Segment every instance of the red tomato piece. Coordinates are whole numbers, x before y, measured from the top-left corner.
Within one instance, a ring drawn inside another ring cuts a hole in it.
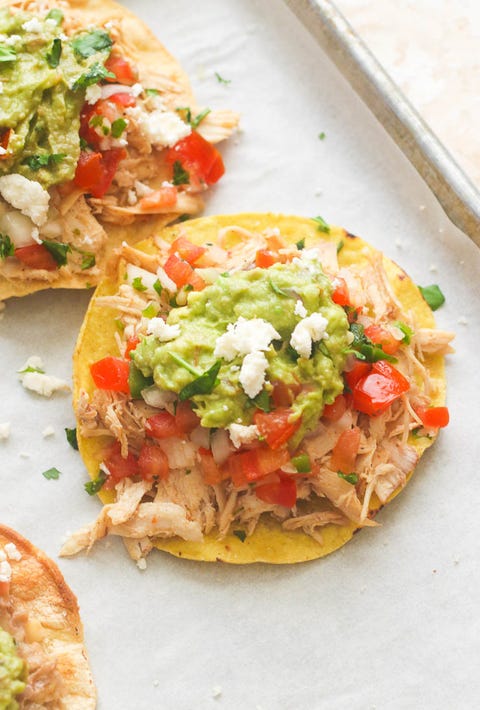
[[[104,459],[104,463],[110,474],[104,484],[104,488],[109,489],[114,488],[117,483],[124,478],[137,476],[139,472],[137,459],[133,453],[129,451],[126,458],[122,457],[121,452],[121,447],[119,442],[115,441],[108,449]]]
[[[395,368],[385,361],[378,361],[372,365],[372,371],[357,382],[353,390],[353,405],[355,409],[371,416],[375,416],[382,413],[410,387],[408,380]]]
[[[350,297],[348,289],[346,282],[342,277],[336,276],[335,279],[335,286],[334,290],[332,294],[332,299],[335,304],[342,306],[351,306]]]
[[[347,409],[347,401],[344,395],[340,393],[336,398],[332,404],[325,404],[323,411],[322,416],[328,420],[333,421],[338,421],[343,415]]]
[[[169,470],[168,458],[161,448],[153,444],[146,444],[142,446],[138,460],[138,471],[141,477],[145,480],[160,480],[168,478]]]
[[[340,471],[345,474],[352,473],[355,469],[355,462],[359,447],[360,439],[360,430],[357,426],[342,432],[333,449],[329,467],[334,471]]]
[[[260,433],[265,439],[270,448],[275,450],[284,445],[298,429],[301,423],[301,419],[291,420],[293,412],[290,408],[280,407],[269,413],[263,412],[258,410],[254,416],[254,421],[258,428]]]
[[[173,437],[178,437],[182,436],[183,432],[179,430],[178,425],[176,421],[175,416],[166,411],[162,411],[157,414],[147,419],[145,430],[147,434],[153,438],[159,439]]]
[[[126,359],[110,356],[108,356],[90,365],[90,372],[97,388],[121,392],[128,394],[130,393],[128,381],[129,375],[129,363]]]
[[[32,269],[41,269],[49,271],[56,270],[59,266],[52,255],[43,244],[34,244],[29,246],[17,248],[14,252],[14,256],[20,261]]]
[[[240,453],[232,454],[227,461],[226,465],[228,472],[235,486],[242,486],[264,477],[277,470],[283,465],[287,463],[290,459],[287,449],[273,451],[265,447],[259,447]]]
[[[395,384],[400,394],[401,393],[408,391],[410,387],[410,384],[408,380],[400,371],[384,360],[380,360],[372,364],[372,371],[377,372],[391,379]]]
[[[4,598],[9,596],[10,588],[10,581],[0,581],[0,597],[4,597]]]
[[[138,203],[138,207],[145,212],[154,212],[161,210],[173,208],[176,204],[178,194],[176,186],[164,186],[143,197]]]
[[[257,251],[255,261],[256,266],[260,268],[268,268],[274,264],[278,261],[278,255],[269,250],[263,249]]]
[[[365,376],[371,371],[371,367],[370,363],[365,362],[361,360],[355,359],[353,367],[350,371],[343,373],[344,379],[348,388],[353,392],[355,386],[359,380]]]
[[[140,338],[136,336],[131,336],[133,337],[128,338],[125,351],[125,358],[129,358],[130,353],[135,350],[140,341]]]
[[[216,148],[202,137],[198,132],[192,131],[189,135],[177,142],[173,147],[168,149],[165,156],[167,164],[173,166],[177,161],[190,173],[190,183],[197,181],[209,185],[218,181],[225,171],[222,157]]]
[[[193,411],[189,402],[185,401],[186,402],[178,402],[175,413],[175,420],[178,431],[182,434],[188,434],[200,424],[200,421],[195,411]]]
[[[223,480],[223,475],[221,470],[216,463],[210,450],[201,447],[198,451],[199,455],[205,482],[210,485],[215,485],[219,483]]]
[[[385,353],[392,355],[397,351],[402,341],[397,340],[388,330],[381,326],[376,324],[373,324],[364,329],[364,334],[375,344],[381,346]]]
[[[292,477],[282,473],[277,473],[277,480],[256,486],[255,491],[258,498],[267,503],[291,508],[296,504],[297,492],[296,481]]]
[[[85,102],[80,115],[80,124],[79,135],[91,146],[97,150],[99,150],[100,143],[104,136],[100,128],[93,125],[97,119],[102,118],[106,119],[111,124],[124,113],[119,110],[118,103],[117,105],[110,100],[105,99],[101,99],[92,105]]]
[[[188,284],[191,285],[194,291],[201,291],[206,287],[206,283],[202,277],[194,270],[193,271],[188,281]]]
[[[181,236],[174,240],[170,248],[170,254],[177,254],[182,259],[186,261],[191,265],[195,263],[207,250],[206,248],[195,244],[191,242],[186,238]]]
[[[449,422],[449,412],[448,408],[444,406],[438,407],[417,407],[415,410],[425,427],[430,428],[441,428],[447,426]]]
[[[126,92],[120,92],[115,94],[114,94],[109,97],[108,101],[112,102],[118,106],[119,108],[123,108],[132,107],[136,105],[135,97],[131,94]]]
[[[88,193],[97,198],[104,196],[111,184],[115,175],[119,163],[126,155],[126,151],[122,148],[116,148],[102,153],[98,152],[90,152],[82,151],[77,166],[74,179],[74,183]]]
[[[134,69],[130,63],[122,57],[115,54],[111,54],[105,63],[105,68],[110,72],[114,74],[116,78],[106,78],[105,80],[111,83],[116,82],[127,85],[132,85],[138,81],[138,73],[136,69]]]
[[[175,254],[171,254],[168,258],[163,267],[166,273],[174,282],[178,288],[185,286],[188,282],[192,274],[193,270],[189,263],[180,258]]]

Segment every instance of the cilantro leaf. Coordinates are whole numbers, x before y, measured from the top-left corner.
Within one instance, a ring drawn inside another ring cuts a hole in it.
[[[92,268],[96,263],[96,258],[94,254],[88,252],[84,252],[82,256],[81,266],[81,270],[86,270]]]
[[[158,279],[154,282],[153,287],[154,289],[159,296],[161,296],[161,295],[163,288],[159,280]]]
[[[247,536],[246,532],[243,530],[239,530],[241,529],[237,530],[234,530],[233,533],[242,543],[244,542]]]
[[[337,244],[337,249],[336,247],[337,255],[343,249],[345,244],[344,240],[340,240]]]
[[[210,394],[218,383],[217,376],[221,366],[221,361],[217,360],[214,365],[194,380],[182,388],[182,389],[179,393],[180,402],[190,398],[195,395],[200,394]]]
[[[53,467],[41,473],[48,480],[56,480],[60,477],[61,473],[57,468]]]
[[[9,236],[5,234],[0,234],[0,259],[4,259],[7,257],[14,255],[15,247]]]
[[[302,239],[295,243],[298,250],[303,250],[305,247],[305,238],[302,238]]]
[[[445,297],[437,284],[433,284],[425,287],[419,286],[418,287],[424,299],[427,303],[431,309],[433,311],[437,310],[445,301]]]
[[[140,292],[143,292],[147,290],[147,287],[143,284],[142,279],[140,276],[136,277],[132,280],[132,284],[133,288]]]
[[[200,113],[192,119],[189,121],[192,127],[193,128],[197,128],[198,126],[203,120],[211,111],[211,109],[210,108],[206,108]]]
[[[36,368],[31,366],[28,366],[22,370],[18,371],[18,374],[32,373],[37,372],[35,373],[45,374],[45,370],[44,370],[40,368]]]
[[[148,88],[144,90],[146,95],[150,96],[159,95],[160,93],[158,89],[152,88]]]
[[[56,8],[52,8],[47,14],[45,19],[52,19],[56,21],[57,25],[59,25],[63,22],[64,16],[63,12],[60,9]]]
[[[46,240],[42,240],[42,243],[52,256],[59,266],[66,265],[67,261],[67,253],[71,252],[71,248],[70,245]]]
[[[319,140],[323,141],[326,137],[326,133],[322,131],[318,135]]]
[[[258,395],[250,400],[257,408],[267,413],[271,411],[271,407],[270,398],[267,390],[262,390]]]
[[[95,29],[87,34],[83,33],[72,40],[71,44],[77,57],[87,58],[98,52],[111,49],[113,42],[108,33],[100,29]]]
[[[46,55],[47,62],[51,68],[56,68],[59,64],[62,52],[62,41],[58,38],[54,38],[51,49]]]
[[[0,62],[7,62],[14,61],[17,57],[16,53],[14,49],[10,47],[4,47],[0,46]]]
[[[172,183],[177,186],[184,184],[189,184],[190,180],[190,176],[188,172],[183,167],[180,161],[175,161],[173,165],[173,174]]]
[[[396,321],[392,324],[396,327],[402,332],[404,336],[401,342],[407,345],[410,344],[412,338],[414,334],[414,332],[409,326],[404,323],[400,321]]]
[[[63,161],[66,156],[65,154],[34,154],[23,159],[22,162],[23,165],[27,165],[32,171],[36,172],[42,168],[46,168],[58,164]]]
[[[330,233],[330,227],[326,222],[321,216],[319,216],[312,218],[317,225],[317,231],[328,234]]]
[[[343,479],[352,485],[356,485],[358,482],[358,475],[354,473],[349,474],[345,474],[340,471],[337,472],[338,477]]]
[[[89,495],[93,495],[99,492],[103,486],[108,476],[104,472],[100,470],[98,476],[94,479],[84,484],[84,488]]]
[[[215,76],[216,77],[218,82],[226,85],[231,83],[231,80],[223,78],[218,72],[214,72]]]
[[[72,87],[73,90],[83,89],[95,84],[106,78],[116,79],[115,75],[98,62],[95,62],[90,68],[75,81]]]
[[[385,353],[381,346],[374,345],[372,341],[364,334],[364,326],[358,323],[351,323],[349,329],[354,337],[350,347],[357,357],[359,359],[369,362],[375,362],[381,360],[386,360],[393,363],[397,362],[397,359],[392,356]]]
[[[274,292],[278,295],[284,297],[290,298],[293,296],[286,291],[274,283],[270,277],[269,279],[269,284]]]
[[[66,437],[66,438],[71,447],[75,450],[78,450],[77,432],[77,428],[66,428],[64,429]]]
[[[113,138],[119,138],[122,134],[128,124],[126,120],[122,118],[117,118],[119,119],[114,120],[111,126],[111,134]]]

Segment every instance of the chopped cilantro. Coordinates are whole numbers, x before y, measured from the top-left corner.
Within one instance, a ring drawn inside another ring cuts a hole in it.
[[[75,450],[78,450],[77,432],[77,428],[66,428],[64,429],[66,437],[66,438],[71,447]]]
[[[88,33],[83,33],[73,39],[71,43],[75,53],[78,57],[87,58],[98,52],[111,49],[113,42],[108,33],[100,29],[96,29]]]
[[[23,159],[22,162],[23,165],[27,165],[32,171],[36,172],[42,168],[47,168],[60,163],[67,156],[64,154],[34,154]]]
[[[337,244],[336,250],[337,254],[344,248],[345,242],[342,240],[340,240]]]
[[[142,317],[143,316],[147,318],[152,318],[156,316],[158,312],[158,306],[156,303],[150,302],[147,307],[143,309],[142,313]]]
[[[143,284],[142,279],[141,277],[135,277],[132,281],[132,287],[138,291],[143,292],[147,290],[147,287]]]
[[[323,233],[329,234],[330,232],[330,227],[326,222],[321,216],[319,216],[312,218],[317,225],[317,230]]]
[[[50,67],[54,68],[58,67],[60,60],[62,52],[62,41],[58,38],[54,38],[51,49],[46,55],[46,60]]]
[[[28,366],[22,370],[18,371],[18,374],[32,373],[37,372],[35,373],[45,374],[44,370],[40,368],[36,368],[31,366]]]
[[[255,397],[250,400],[257,408],[267,413],[271,411],[271,407],[270,398],[268,392],[264,389]]]
[[[443,294],[438,285],[434,284],[425,287],[419,286],[418,287],[424,299],[427,303],[433,312],[436,310],[445,302],[445,298]]]
[[[126,120],[122,118],[117,118],[119,119],[114,120],[111,126],[111,134],[113,138],[119,138],[122,134],[128,124]]]
[[[184,184],[189,184],[190,180],[190,176],[188,172],[184,169],[180,161],[175,161],[173,165],[173,176],[172,183],[176,186]]]
[[[211,111],[211,109],[210,108],[206,108],[200,113],[192,119],[190,121],[192,128],[197,128],[198,126]]]
[[[46,16],[46,19],[52,19],[56,21],[57,25],[59,25],[63,22],[64,16],[63,12],[60,9],[56,8],[52,8],[48,13]]]
[[[155,96],[160,94],[159,90],[154,88],[148,88],[144,90],[146,95],[151,96]]]
[[[300,454],[292,458],[291,461],[298,473],[309,473],[311,470],[311,462],[309,456],[306,454]]]
[[[14,61],[17,57],[16,53],[14,49],[10,47],[4,47],[0,46],[0,62],[7,62]]]
[[[0,234],[0,258],[3,259],[10,256],[14,256],[15,247],[9,236],[5,234]]]
[[[218,82],[221,84],[227,85],[231,83],[231,81],[232,80],[223,78],[218,72],[215,72],[215,77],[216,77]]]
[[[90,481],[84,484],[84,488],[89,495],[93,495],[99,492],[106,480],[107,476],[104,472],[100,470],[98,476]]]
[[[56,480],[60,477],[61,473],[57,468],[53,467],[41,473],[48,480]]]
[[[404,323],[400,321],[396,321],[392,324],[396,327],[402,332],[404,336],[401,342],[407,345],[410,344],[412,336],[414,335],[414,331],[410,327]]]
[[[171,358],[179,365],[198,378],[203,374],[200,371],[174,352],[169,352]]]
[[[185,475],[190,475],[191,473],[191,469],[186,469],[185,471]]]
[[[303,250],[305,247],[305,238],[302,238],[302,239],[295,243],[298,250]]]
[[[244,542],[247,536],[246,532],[244,530],[238,529],[240,530],[234,530],[233,533],[242,543]]]
[[[356,485],[358,482],[358,478],[357,474],[353,473],[349,474],[345,474],[340,471],[337,472],[338,477],[342,478],[343,479],[352,485]]]
[[[221,366],[221,361],[217,360],[214,365],[187,385],[185,385],[179,393],[179,400],[182,401],[188,399],[197,394],[210,394],[218,383],[217,376]]]
[[[88,252],[84,252],[82,256],[81,266],[81,270],[86,270],[92,268],[96,263],[96,259],[94,254]]]
[[[180,214],[176,221],[181,223],[182,222],[187,221],[190,217],[190,215],[188,214]]]
[[[326,133],[322,131],[318,135],[319,140],[323,141],[326,137]]]
[[[276,294],[281,296],[284,297],[291,297],[289,293],[280,287],[279,287],[273,282],[271,278],[269,278],[269,283],[272,289]]]
[[[116,79],[115,75],[98,62],[95,62],[91,67],[74,82],[72,89],[75,91],[79,89],[85,89],[90,86],[96,84],[100,81],[107,78]]]
[[[397,359],[392,356],[385,353],[382,347],[374,344],[364,333],[364,326],[358,323],[351,323],[349,329],[354,337],[350,347],[349,352],[354,352],[357,358],[369,362],[375,362],[381,360],[386,360],[393,363],[397,362]]]
[[[71,248],[70,245],[46,240],[43,240],[42,243],[53,257],[59,266],[64,266],[67,262],[67,253],[71,252]]]
[[[158,279],[154,282],[153,287],[153,288],[159,296],[161,295],[163,288],[159,280]]]

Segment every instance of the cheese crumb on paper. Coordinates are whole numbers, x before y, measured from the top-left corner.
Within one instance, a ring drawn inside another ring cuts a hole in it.
[[[8,439],[10,435],[11,429],[11,427],[10,422],[3,422],[5,423],[0,423],[0,441],[4,441]]]
[[[46,374],[43,370],[43,363],[40,357],[36,356],[31,356],[21,368],[19,371],[19,376],[22,384],[25,389],[32,391],[42,396],[51,397],[54,392],[61,391],[70,391],[70,386],[63,380],[54,376]]]

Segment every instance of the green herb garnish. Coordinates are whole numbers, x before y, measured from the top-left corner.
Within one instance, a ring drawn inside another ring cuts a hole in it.
[[[81,270],[86,270],[92,268],[96,263],[96,259],[94,254],[87,252],[82,253]]]
[[[52,19],[56,21],[57,25],[59,25],[63,22],[64,16],[63,12],[60,9],[56,8],[52,8],[47,14],[45,19]]]
[[[71,44],[76,55],[82,58],[87,58],[98,52],[111,49],[113,42],[108,33],[101,29],[97,29],[86,34],[82,34],[72,40]]]
[[[72,251],[70,245],[46,240],[43,240],[42,243],[52,256],[58,265],[61,266],[66,265],[67,261],[67,254]]]
[[[272,289],[276,294],[281,296],[284,297],[291,297],[289,293],[274,283],[270,277],[269,279],[269,283]]]
[[[66,428],[64,429],[66,437],[66,438],[71,447],[75,450],[78,450],[77,432],[77,428]]]
[[[298,473],[309,473],[311,470],[311,462],[309,456],[306,454],[300,454],[292,458],[291,461]]]
[[[221,366],[221,361],[217,360],[212,367],[211,367],[206,371],[184,387],[182,389],[179,393],[180,402],[190,398],[195,395],[200,394],[210,394],[218,383],[217,376]]]
[[[118,138],[122,135],[128,123],[124,118],[119,118],[112,122],[111,129],[111,134],[113,138]]]
[[[61,473],[57,468],[53,467],[41,473],[48,480],[56,480],[60,477]]]
[[[20,371],[18,371],[18,374],[32,373],[36,373],[45,374],[44,370],[40,368],[36,368],[31,366],[27,366],[27,367]]]
[[[438,285],[434,284],[425,287],[419,286],[418,287],[424,299],[427,303],[433,312],[436,310],[445,302],[445,298],[443,294]]]
[[[305,247],[305,238],[302,238],[302,239],[295,243],[298,250],[303,250]]]
[[[243,530],[239,530],[241,529],[237,530],[234,530],[233,533],[242,543],[244,542],[247,536],[246,532]]]
[[[65,154],[35,154],[25,158],[21,161],[23,165],[27,165],[32,171],[36,172],[42,168],[46,168],[51,167],[58,164],[63,161],[66,156]]]
[[[401,342],[407,345],[410,344],[412,338],[414,334],[414,332],[409,326],[404,323],[400,321],[396,321],[392,324],[396,327],[402,332],[404,337],[402,338]]]
[[[320,232],[329,234],[330,232],[330,227],[326,222],[321,216],[319,216],[312,218],[317,225],[317,231],[321,231]]]
[[[155,96],[160,94],[159,90],[154,88],[148,88],[144,90],[146,95],[151,96]]]
[[[4,47],[0,46],[0,62],[7,62],[14,61],[17,57],[15,50],[10,47]]]
[[[190,180],[190,176],[188,172],[184,169],[180,161],[175,161],[173,165],[173,174],[172,183],[177,186],[184,184],[189,184]]]
[[[10,256],[14,256],[15,247],[9,236],[5,234],[0,234],[0,258],[3,259]]]
[[[50,67],[54,68],[58,67],[60,60],[62,52],[62,41],[58,38],[54,38],[51,49],[46,55],[46,60]]]
[[[99,82],[104,79],[109,78],[116,79],[115,75],[98,62],[95,62],[90,68],[75,81],[72,87],[73,90],[84,89]]]
[[[143,292],[147,290],[147,287],[144,285],[141,277],[136,277],[132,280],[132,284],[133,288],[140,292]]]
[[[222,84],[226,85],[231,83],[231,80],[223,78],[218,72],[215,72],[215,77],[216,77],[218,82]]]
[[[100,470],[98,476],[94,479],[84,484],[84,488],[89,495],[93,495],[99,492],[103,486],[108,476],[104,472]]]
[[[250,400],[257,408],[265,412],[271,412],[271,407],[270,398],[268,392],[264,389],[255,397]]]
[[[337,244],[336,250],[337,254],[343,249],[345,244],[344,240],[340,240]]]
[[[198,126],[211,111],[211,109],[210,108],[206,108],[200,113],[191,120],[189,121],[193,129],[197,128]]]
[[[141,391],[153,385],[154,381],[152,376],[146,377],[136,365],[133,361],[130,361],[129,366],[129,374],[128,381],[130,393],[132,399],[141,399]]]
[[[158,306],[156,303],[150,302],[142,312],[142,316],[146,317],[147,318],[152,318],[156,316],[158,312]]]
[[[354,339],[350,346],[349,352],[353,352],[357,358],[369,362],[376,362],[380,360],[386,360],[393,363],[397,362],[397,359],[390,355],[384,352],[382,347],[374,344],[364,333],[364,329],[363,325],[356,323],[351,323],[349,330],[353,334]]]
[[[159,280],[158,279],[154,282],[153,287],[153,288],[160,297],[163,289],[163,288]]]
[[[318,135],[319,140],[323,141],[326,137],[326,133],[322,131]]]
[[[343,479],[352,485],[356,485],[358,482],[358,475],[354,473],[349,474],[345,474],[339,471],[337,473],[338,477],[342,478]]]

